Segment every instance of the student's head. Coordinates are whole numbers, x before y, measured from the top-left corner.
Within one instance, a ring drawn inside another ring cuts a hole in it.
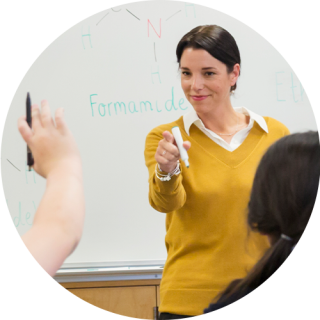
[[[311,132],[293,134],[282,138],[270,147],[261,160],[255,176],[248,207],[248,223],[251,229],[269,236],[272,245],[258,262],[250,271],[245,278],[233,281],[215,300],[219,299],[219,303],[228,304],[242,297],[259,286],[271,276],[283,263],[291,253],[293,248],[299,240],[305,229],[313,209],[318,189],[320,173],[320,149],[318,132]]]
[[[283,138],[270,147],[261,160],[254,179],[249,205],[248,222],[250,227],[254,230],[267,235],[272,239],[272,243],[281,242],[281,245],[289,249],[298,242],[309,220],[315,201],[318,189],[320,170],[320,154],[319,137],[317,132],[309,132],[305,133],[293,134]],[[286,236],[292,239],[290,241]]]
[[[228,74],[230,74],[234,71],[234,67],[238,68],[238,75],[240,75],[240,64],[241,62],[239,50],[235,40],[231,34],[223,28],[216,25],[207,25],[203,26],[199,26],[193,29],[185,35],[181,39],[177,46],[176,53],[179,66],[181,68],[181,60],[184,52],[188,49],[189,51],[203,50],[210,54],[214,58],[222,62],[225,66]],[[230,86],[230,91],[235,90],[237,86],[236,82]]]

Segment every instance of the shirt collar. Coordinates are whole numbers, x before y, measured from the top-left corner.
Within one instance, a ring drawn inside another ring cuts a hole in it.
[[[183,118],[185,131],[189,136],[189,131],[192,124],[194,123],[200,127],[204,127],[204,125],[200,118],[198,116],[194,109],[192,108],[188,113],[184,114]],[[264,118],[261,116],[243,107],[237,107],[233,109],[240,113],[251,116],[250,117],[250,119],[254,120],[267,134],[268,132],[268,127],[266,122]]]

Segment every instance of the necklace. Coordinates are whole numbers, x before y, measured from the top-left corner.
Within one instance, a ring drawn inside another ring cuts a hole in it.
[[[239,126],[239,119],[237,116],[237,127],[235,128],[237,128],[234,132],[227,134],[217,133],[218,135],[223,136],[229,136],[233,135],[240,130],[238,130]]]

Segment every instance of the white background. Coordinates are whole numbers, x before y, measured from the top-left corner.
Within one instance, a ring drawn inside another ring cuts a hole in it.
[[[86,217],[81,240],[77,248],[65,261],[64,267],[77,267],[146,265],[163,264],[167,256],[164,240],[165,234],[165,215],[153,209],[148,202],[148,174],[143,156],[146,136],[152,129],[164,123],[171,123],[193,107],[186,100],[182,110],[167,111],[164,104],[174,88],[175,102],[184,96],[180,81],[174,54],[176,46],[182,35],[198,25],[215,23],[224,27],[235,37],[241,53],[242,72],[235,95],[230,98],[234,107],[245,106],[257,114],[267,115],[283,123],[292,132],[317,128],[311,106],[299,83],[285,59],[263,37],[243,23],[223,13],[204,6],[195,5],[196,18],[183,2],[150,1],[127,4],[92,15],[69,29],[49,45],[34,62],[21,82],[12,102],[6,119],[1,149],[3,186],[8,207],[20,235],[30,229],[34,214],[43,194],[46,181],[38,175],[22,172],[25,165],[25,144],[16,127],[17,120],[24,111],[25,94],[29,90],[33,102],[38,102],[45,97],[50,103],[52,114],[58,106],[65,108],[65,119],[76,140],[83,163],[84,192],[86,201]],[[139,112],[139,114],[116,115],[110,109],[105,118],[99,115],[99,102],[118,101],[120,96],[122,101],[148,100],[165,112]],[[175,12],[177,18],[164,18],[162,35],[159,39],[154,32],[151,38],[143,36],[148,20],[155,22],[161,17],[171,16]],[[150,69],[161,71],[161,78],[150,80]],[[89,49],[88,37],[82,41],[80,35],[90,31],[93,48]],[[91,110],[88,98],[91,93],[98,94],[91,99],[96,103]],[[138,17],[140,22],[128,13],[126,9]],[[26,222],[27,211],[31,218]],[[8,161],[22,171],[16,170]]]

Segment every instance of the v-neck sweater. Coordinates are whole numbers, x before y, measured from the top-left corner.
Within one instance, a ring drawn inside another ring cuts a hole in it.
[[[264,132],[256,122],[247,137],[237,149],[231,152],[218,145],[207,136],[195,125],[191,125],[189,135],[184,130],[183,117],[176,121],[159,126],[151,131],[146,138],[145,153],[145,159],[149,172],[149,202],[154,209],[166,213],[166,232],[165,242],[167,250],[167,256],[160,287],[160,312],[187,315],[200,315],[216,295],[235,279],[245,277],[247,273],[263,254],[269,245],[266,237],[249,231],[247,224],[247,206],[256,169],[261,158],[270,145],[285,135],[289,134],[289,130],[280,122],[268,117],[264,117],[268,126],[269,133]],[[183,140],[191,141],[191,147],[188,151],[190,167],[188,169],[181,163],[181,174],[172,177],[170,181],[160,181],[155,174],[156,161],[154,157],[159,141],[163,139],[162,133],[167,130],[171,132],[173,126],[179,126]]]

